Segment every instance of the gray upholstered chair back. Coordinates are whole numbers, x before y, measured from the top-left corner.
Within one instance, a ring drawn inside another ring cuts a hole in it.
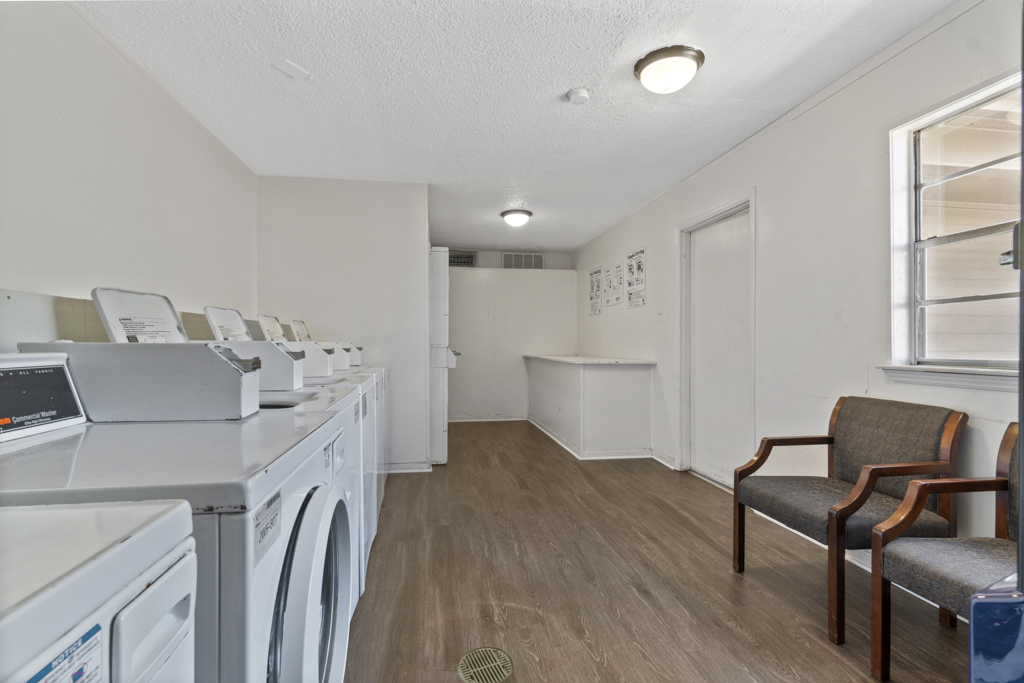
[[[1018,511],[1019,489],[1018,454],[1019,438],[1015,441],[1010,459],[1009,472],[1009,499],[1008,522],[1007,528],[1008,532],[1008,539],[1015,542],[1018,540],[1018,529],[1019,522]]]
[[[856,484],[864,465],[933,461],[938,459],[942,436],[952,409],[871,398],[850,396],[843,402],[836,420],[834,439],[834,475],[837,479]],[[928,478],[919,475],[903,477],[883,477],[878,480],[875,490],[890,496],[903,499],[910,480]],[[927,506],[933,512],[937,507],[937,496],[931,496]]]

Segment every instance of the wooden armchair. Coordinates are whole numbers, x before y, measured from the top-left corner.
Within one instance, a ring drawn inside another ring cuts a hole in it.
[[[871,670],[874,677],[882,682],[888,680],[890,671],[890,604],[891,582],[896,583],[944,608],[947,618],[941,621],[950,628],[956,627],[956,613],[968,614],[971,595],[1017,571],[1017,502],[1019,483],[1017,479],[1018,423],[1010,423],[999,447],[995,478],[967,479],[937,479],[911,482],[906,495],[897,512],[872,530]],[[979,491],[996,491],[995,538],[916,538],[902,537],[925,508],[927,498],[935,494],[952,494]]]
[[[871,528],[890,517],[898,508],[911,479],[936,474],[956,474],[959,444],[969,416],[946,408],[861,397],[843,397],[838,400],[831,417],[827,436],[764,438],[754,458],[734,472],[734,571],[744,572],[745,510],[748,506],[821,543],[828,545],[829,638],[838,645],[845,638],[845,550],[871,548]],[[828,445],[828,477],[777,476],[750,476],[763,466],[775,446]],[[929,537],[955,536],[955,497],[944,493],[929,498],[916,522],[907,530],[910,535]]]

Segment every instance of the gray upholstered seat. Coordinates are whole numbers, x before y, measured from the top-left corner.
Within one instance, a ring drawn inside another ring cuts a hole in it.
[[[1019,490],[1018,471],[1018,444],[1014,440],[1008,460],[1009,490],[1006,533],[1010,539],[980,537],[968,538],[906,538],[907,533],[889,542],[882,550],[882,573],[883,577],[958,614],[969,614],[969,603],[971,595],[1017,571],[1018,497]]]
[[[968,614],[971,595],[1015,572],[1017,568],[1016,559],[1017,544],[1009,540],[993,538],[913,538],[899,537],[882,549],[882,571],[883,577],[957,614]]]
[[[740,481],[738,501],[823,544],[827,544],[829,508],[843,499],[853,490],[854,484],[833,478],[786,476],[753,476]],[[846,520],[846,549],[866,549],[871,547],[871,528],[887,519],[899,508],[901,500],[875,491],[859,510]],[[936,513],[925,509],[906,535],[913,536],[947,537],[949,529],[948,521]]]

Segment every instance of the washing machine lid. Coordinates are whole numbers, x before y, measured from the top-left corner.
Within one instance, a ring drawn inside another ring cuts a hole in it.
[[[374,383],[374,375],[361,372],[357,374],[353,374],[346,371],[332,373],[331,377],[313,377],[305,378],[305,386],[310,388],[352,386],[368,385]]]
[[[242,420],[227,422],[147,423],[98,423],[0,445],[0,505],[23,505],[124,500],[186,499],[195,513],[242,512],[250,510],[282,484],[287,477],[342,426],[337,412],[297,412],[290,410],[265,410]]]
[[[371,375],[382,375],[386,368],[379,367],[356,366],[346,370],[340,370],[334,373],[335,376]]]
[[[162,295],[109,288],[98,288],[92,290],[92,297],[106,332],[112,342],[125,343],[187,343],[189,340],[175,308],[167,297]]]
[[[261,405],[276,403],[298,403],[292,410],[306,412],[339,411],[358,399],[359,386],[345,383],[329,386],[309,386],[293,391],[260,391],[260,398]]]
[[[249,330],[241,313],[235,309],[231,309],[212,306],[205,306],[204,313],[215,339],[219,341],[252,341],[253,337]]]
[[[295,337],[295,341],[304,341],[308,342],[312,340],[304,321],[292,319],[289,324]]]
[[[288,341],[283,328],[278,318],[273,316],[258,314],[257,319],[266,339],[270,341],[277,341],[281,342]]]
[[[152,501],[147,502],[121,502],[79,505],[53,505],[0,508],[0,625],[0,643],[13,641],[8,635],[31,624],[33,629],[52,628],[53,641],[102,605],[192,534],[191,511],[185,501]]]

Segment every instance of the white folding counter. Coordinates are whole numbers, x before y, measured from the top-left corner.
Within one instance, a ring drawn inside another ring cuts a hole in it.
[[[550,356],[526,355],[529,386],[528,416],[531,421],[579,459],[603,459],[648,457],[652,455],[651,430],[653,361],[573,356]]]

